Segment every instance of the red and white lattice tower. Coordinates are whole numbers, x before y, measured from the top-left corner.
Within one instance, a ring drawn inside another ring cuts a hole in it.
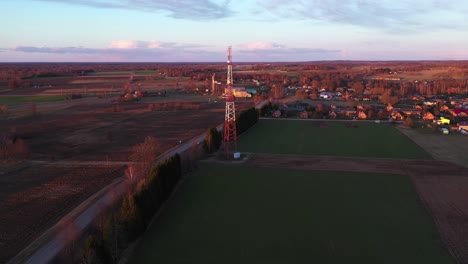
[[[228,51],[228,60],[227,83],[225,91],[226,99],[225,119],[224,126],[224,150],[227,158],[230,156],[230,151],[235,151],[236,146],[237,134],[236,130],[235,109],[235,100],[233,90],[232,62],[232,48],[233,47],[229,46]]]

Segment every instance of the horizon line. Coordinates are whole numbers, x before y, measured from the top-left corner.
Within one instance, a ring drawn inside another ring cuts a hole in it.
[[[249,64],[256,63],[260,64],[281,63],[306,63],[329,62],[468,62],[468,59],[409,59],[381,60],[377,60],[371,59],[373,60],[322,60],[300,61],[254,61],[250,62],[246,61],[233,61],[234,64]],[[19,62],[0,62],[0,64],[43,64],[62,63],[85,64],[97,64],[101,63],[106,64],[141,64],[145,63],[158,64],[173,64],[177,63],[190,64],[225,64],[225,62],[217,61],[169,61],[163,62],[153,61],[149,62],[141,61],[136,62],[124,61],[115,62],[111,61],[105,61],[101,62],[97,61],[88,61],[86,62],[72,61],[21,61]]]

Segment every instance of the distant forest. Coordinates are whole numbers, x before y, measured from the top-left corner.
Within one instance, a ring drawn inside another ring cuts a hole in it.
[[[325,89],[333,92],[339,89],[352,89],[354,94],[369,95],[377,95],[388,94],[392,96],[404,97],[414,95],[430,96],[442,94],[451,95],[468,95],[468,61],[392,61],[388,62],[366,61],[325,61],[323,62],[277,63],[235,63],[234,68],[234,82],[261,85],[265,87],[304,87],[314,89]],[[16,89],[32,87],[35,82],[41,78],[53,78],[83,76],[99,72],[138,71],[148,73],[143,77],[148,80],[164,78],[189,78],[195,81],[209,81],[214,73],[218,81],[225,81],[226,64],[222,63],[8,63],[2,63],[0,67],[0,86],[6,86],[11,89]]]

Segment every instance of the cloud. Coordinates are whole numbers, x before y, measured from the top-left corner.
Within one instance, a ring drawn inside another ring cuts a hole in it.
[[[68,61],[78,60],[83,61],[85,57],[88,61],[109,61],[142,62],[223,62],[227,55],[224,49],[217,49],[213,47],[190,44],[155,41],[119,40],[117,41],[111,41],[107,48],[64,47],[47,47],[19,46],[9,51],[25,54],[36,54],[46,58],[45,61],[49,58],[60,56]],[[336,59],[341,57],[341,50],[336,50],[317,48],[292,48],[280,43],[259,41],[248,43],[240,44],[234,47],[234,61],[241,62],[252,62],[295,61],[315,60]]]
[[[19,46],[9,50],[14,52],[29,53],[40,53],[46,55],[58,54],[71,57],[75,56],[88,55],[99,57],[110,58],[114,61],[131,61],[129,62],[140,61],[168,62],[175,61],[208,61],[210,57],[218,55],[221,59],[220,53],[212,52],[205,46],[190,44],[154,41],[120,40],[116,41],[111,41],[108,48],[63,47],[47,47]]]
[[[171,43],[162,43],[158,41],[143,41],[123,40],[118,40],[116,41],[112,41],[110,44],[109,48],[118,49],[134,49],[138,48],[143,49],[153,49],[169,47],[173,46],[173,44]]]
[[[325,1],[321,0],[291,0],[287,1],[277,0],[256,0],[258,6],[262,7],[265,11],[278,17],[285,18],[307,19],[316,21],[359,26],[371,28],[378,28],[390,31],[407,31],[418,30],[425,28],[436,29],[457,28],[461,25],[466,25],[468,22],[464,14],[468,9],[468,4],[460,1],[452,0],[441,1],[439,0],[416,0],[410,1],[382,0],[378,1],[362,0],[329,0]],[[446,19],[433,19],[436,17],[447,17],[449,21],[443,21]]]
[[[135,10],[149,12],[160,12],[167,13],[170,17],[182,19],[197,20],[208,20],[224,18],[234,14],[229,8],[230,0],[215,1],[213,0],[70,0],[66,1],[60,0],[37,0],[35,1],[53,2],[86,6],[97,8],[112,9],[120,9]]]
[[[12,50],[20,52],[41,53],[80,53],[84,54],[103,53],[118,53],[129,52],[137,50],[145,50],[149,52],[153,51],[155,52],[159,50],[188,50],[200,48],[207,47],[202,45],[167,42],[163,42],[155,40],[146,41],[136,40],[115,40],[110,42],[108,48],[103,48],[99,49],[95,48],[73,47],[45,47],[23,46],[18,46]]]
[[[23,46],[19,46],[15,48],[12,50],[17,52],[36,53],[47,53],[68,54],[94,54],[102,52],[102,50],[98,49],[94,49],[79,47],[43,47]]]
[[[263,42],[254,42],[241,44],[237,46],[238,52],[247,53],[258,52],[263,53],[280,54],[296,53],[301,52],[305,54],[308,53],[339,53],[341,50],[336,50],[317,48],[290,48],[283,44],[272,42]]]
[[[337,50],[320,48],[295,48],[286,46],[286,45],[274,42],[264,42],[261,41],[257,42],[246,43],[235,46],[234,53],[235,57],[239,58],[239,61],[256,61],[260,62],[265,61],[305,61],[331,59],[339,59],[341,56],[341,50]]]
[[[245,51],[263,50],[267,50],[280,49],[284,47],[284,46],[280,44],[272,42],[266,42],[256,41],[258,42],[254,42],[242,44],[238,45],[238,48]]]

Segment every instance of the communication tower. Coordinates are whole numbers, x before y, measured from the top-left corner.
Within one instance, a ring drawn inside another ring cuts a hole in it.
[[[226,101],[225,115],[224,130],[224,150],[227,158],[229,158],[231,154],[236,150],[236,146],[237,134],[236,130],[235,109],[235,100],[233,90],[232,62],[232,48],[233,47],[229,46],[228,51],[228,58],[227,65],[228,63],[227,76],[227,83],[225,91]]]

